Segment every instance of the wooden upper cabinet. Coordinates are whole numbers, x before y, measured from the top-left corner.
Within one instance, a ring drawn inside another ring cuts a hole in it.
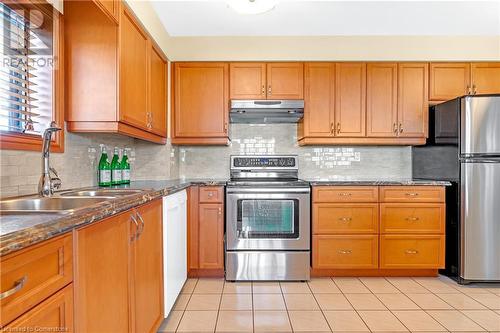
[[[496,94],[500,93],[500,62],[495,63],[471,63],[472,83],[472,89],[474,94]]]
[[[199,269],[224,269],[224,264],[223,252],[224,247],[223,240],[224,229],[223,204],[199,204]]]
[[[118,21],[119,17],[120,0],[94,0],[103,10],[104,12],[116,21]]]
[[[303,99],[303,63],[267,63],[267,99]]]
[[[398,66],[398,118],[399,122],[398,127],[399,137],[426,137],[427,133],[428,113],[428,63],[400,63]]]
[[[443,101],[455,98],[464,95],[471,93],[470,72],[470,63],[431,63],[430,66],[429,91],[429,99],[432,101]]]
[[[367,103],[366,107],[367,113],[367,136],[372,137],[393,137],[397,135],[397,71],[398,67],[397,63],[369,63],[367,66]]]
[[[336,132],[336,136],[355,137],[362,137],[366,135],[365,127],[366,115],[366,63],[337,63],[335,71],[336,80],[335,81],[335,119],[336,123],[335,128]]]
[[[121,13],[119,30],[120,32],[120,44],[119,48],[120,60],[120,120],[126,123],[140,127],[147,128],[147,102],[148,98],[147,93],[148,84],[147,80],[148,66],[148,58],[149,50],[148,37],[143,31],[127,7]]]
[[[142,225],[138,230],[134,241],[131,243],[133,280],[133,290],[132,307],[134,315],[135,332],[156,332],[163,318],[163,269],[162,232],[162,205],[161,200],[157,200],[137,208],[138,219]]]
[[[266,99],[266,63],[231,63],[229,67],[230,79],[230,99]]]
[[[334,122],[335,124],[334,113],[335,75],[335,65],[331,63],[307,63],[305,66],[305,90],[305,106],[303,124],[303,136],[323,137],[328,136],[333,136]]]
[[[149,108],[150,112],[149,119],[151,126],[151,131],[161,136],[166,137],[167,135],[167,61],[154,44],[151,44],[150,51],[149,85],[149,98],[150,104]]]
[[[229,105],[228,94],[228,63],[204,63],[198,62],[196,63],[176,63],[174,69],[174,127],[172,143],[177,144],[227,144],[228,109]]]

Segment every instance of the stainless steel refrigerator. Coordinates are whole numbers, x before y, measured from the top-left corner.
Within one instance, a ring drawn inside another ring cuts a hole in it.
[[[446,273],[456,278],[460,284],[478,281],[500,281],[500,95],[478,95],[461,97],[435,106],[431,113],[429,145],[419,148],[413,148],[413,165],[414,177],[421,178],[447,179],[455,184],[447,192],[447,222]]]

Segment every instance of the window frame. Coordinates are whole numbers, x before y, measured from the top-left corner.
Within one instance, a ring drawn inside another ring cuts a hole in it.
[[[62,153],[64,152],[64,60],[64,23],[63,16],[54,7],[53,12],[53,52],[55,68],[53,75],[52,97],[53,96],[52,118],[59,127],[63,128],[63,130],[55,133],[51,143],[51,152]],[[0,150],[13,150],[36,151],[42,151],[42,137],[37,135],[4,131],[0,133]],[[36,7],[39,1],[27,0],[28,3]]]

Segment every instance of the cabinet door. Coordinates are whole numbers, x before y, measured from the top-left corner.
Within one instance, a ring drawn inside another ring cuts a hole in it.
[[[363,137],[366,133],[365,129],[366,109],[366,63],[337,63],[335,73],[336,77],[335,86],[335,108],[336,136],[345,137]]]
[[[309,63],[305,65],[305,106],[303,122],[304,136],[321,137],[326,137],[333,136],[334,121],[335,65],[330,63]]]
[[[167,65],[165,60],[155,45],[151,45],[150,52],[149,88],[150,114],[151,131],[164,137],[167,137]]]
[[[367,68],[367,137],[393,137],[397,135],[397,63],[368,63]]]
[[[470,63],[430,63],[430,74],[429,99],[433,101],[443,101],[455,98],[459,96],[465,95],[470,93]]]
[[[267,63],[267,99],[303,99],[303,63]]]
[[[76,236],[75,295],[75,332],[129,332],[129,326],[129,237],[130,213],[124,213],[119,215],[105,219],[76,231]]]
[[[223,258],[223,204],[199,204],[199,269],[223,269],[224,265]]]
[[[120,121],[142,129],[148,129],[147,124],[147,111],[148,107],[147,100],[148,99],[147,88],[148,57],[149,49],[148,37],[128,9],[125,8],[121,13],[119,29],[120,33],[119,52],[120,73],[119,77],[120,93],[119,103]]]
[[[6,326],[2,328],[2,331],[7,332],[42,332],[45,330],[37,330],[43,328],[52,329],[53,332],[74,332],[73,321],[73,284],[70,284],[47,299]]]
[[[378,235],[314,235],[312,247],[313,258],[312,267],[315,269],[369,269],[378,268]]]
[[[495,63],[471,63],[472,79],[472,88],[474,94],[500,94],[500,62]]]
[[[428,109],[428,63],[401,63],[398,67],[398,118],[399,122],[398,129],[398,135],[404,137],[427,137]]]
[[[156,332],[163,318],[163,277],[162,224],[162,206],[161,199],[140,207],[137,211],[138,221],[140,225],[135,240],[132,244],[133,286],[133,299],[132,304],[134,311],[135,332]]]
[[[229,82],[230,90],[230,99],[266,99],[266,63],[231,63],[229,66],[230,78]]]
[[[228,109],[228,65],[225,63],[175,63],[174,102],[174,138],[196,138],[200,139],[207,138],[227,137]],[[203,143],[202,140],[192,140],[191,143]]]

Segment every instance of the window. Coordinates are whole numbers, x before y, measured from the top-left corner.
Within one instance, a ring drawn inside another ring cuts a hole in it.
[[[9,1],[0,3],[0,36],[2,43],[2,62],[0,66],[0,143],[2,149],[41,150],[41,134],[53,119],[59,126],[63,126],[62,107],[62,70],[60,38],[61,34],[59,14],[50,4],[42,1]],[[55,151],[63,151],[63,133],[58,133],[53,144]]]

